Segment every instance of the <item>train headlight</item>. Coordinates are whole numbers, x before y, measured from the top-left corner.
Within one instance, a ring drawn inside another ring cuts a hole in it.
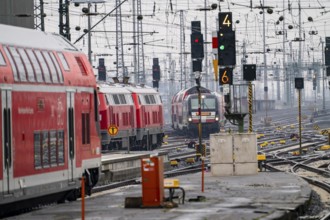
[[[192,117],[190,115],[188,118],[189,123],[190,122],[192,121]]]
[[[217,115],[215,118],[216,121],[219,121],[219,117]]]

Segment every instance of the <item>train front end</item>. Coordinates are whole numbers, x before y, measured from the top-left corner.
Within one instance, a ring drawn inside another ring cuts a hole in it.
[[[198,133],[198,124],[201,123],[202,125],[202,130],[203,134],[208,134],[215,133],[219,132],[220,128],[220,114],[218,106],[219,106],[217,97],[212,94],[201,94],[200,107],[199,106],[198,94],[193,94],[187,98],[186,105],[187,112],[186,116],[187,126],[188,130],[194,133]]]

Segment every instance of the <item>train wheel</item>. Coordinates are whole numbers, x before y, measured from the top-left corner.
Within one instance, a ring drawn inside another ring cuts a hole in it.
[[[136,137],[130,137],[129,139],[129,143],[130,149],[135,149],[137,144]]]
[[[67,198],[67,200],[71,202],[72,201],[76,201],[79,196],[79,194],[80,194],[78,189],[74,189],[76,190],[72,190],[70,194]]]

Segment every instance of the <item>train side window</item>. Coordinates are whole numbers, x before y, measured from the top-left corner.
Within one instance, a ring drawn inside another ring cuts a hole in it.
[[[51,58],[48,52],[44,51],[42,51],[42,53],[46,61],[46,62],[48,65],[50,72],[53,83],[59,83],[59,81],[56,69],[54,63],[53,63]]]
[[[58,74],[60,83],[63,83],[64,79],[63,80],[63,75],[59,65],[53,53],[51,52],[49,52],[49,54],[54,64]]]
[[[18,51],[20,55],[21,56],[26,68],[28,75],[28,81],[33,82],[35,82],[35,79],[34,70],[30,61],[30,60],[27,55],[24,49],[23,48],[19,48]]]
[[[156,101],[154,95],[150,95],[150,100],[151,104],[156,104]]]
[[[16,65],[18,72],[20,81],[25,82],[27,81],[25,67],[24,69],[24,65],[20,56],[16,49],[16,48],[13,47],[9,47],[9,49],[13,58],[13,59],[16,64]]]
[[[57,136],[58,152],[58,161],[59,165],[64,165],[64,132],[65,131],[61,130],[59,132],[58,130]]]
[[[63,67],[65,71],[69,71],[70,69],[65,57],[64,57],[63,53],[57,53],[58,56]]]
[[[82,75],[87,75],[87,73],[86,68],[81,58],[79,57],[75,57],[76,61],[78,65]]]
[[[49,146],[49,135],[48,131],[43,131],[42,134],[42,165],[43,168],[48,168],[50,164],[50,160],[49,155],[50,155]]]
[[[43,75],[46,83],[51,83],[50,74],[48,67],[45,60],[40,51],[36,50],[35,52],[38,60],[42,68]]]
[[[4,57],[1,51],[0,52],[0,66],[5,66],[6,64]]]
[[[44,80],[43,81],[42,71],[39,63],[33,51],[31,50],[33,49],[27,49],[26,51],[28,56],[30,59],[34,68],[37,79],[37,82],[43,82]]]
[[[4,47],[5,52],[11,64],[12,70],[13,70],[14,80],[17,81],[19,80],[18,76],[18,72],[15,62],[14,62],[10,53],[7,47]]]
[[[56,130],[52,130],[49,132],[50,140],[49,138],[50,142],[49,141],[50,149],[50,164],[52,167],[57,166],[57,139],[56,134],[57,136],[57,132]]]
[[[116,104],[120,104],[120,102],[117,94],[113,94],[112,96],[113,96],[114,103]]]
[[[90,114],[88,113],[82,113],[82,144],[90,144]]]
[[[146,104],[150,104],[150,100],[148,95],[146,95],[144,96]]]
[[[127,104],[125,97],[125,95],[123,94],[119,94],[120,103],[123,104]]]
[[[36,169],[41,168],[41,136],[40,132],[35,132],[34,135],[34,165]]]

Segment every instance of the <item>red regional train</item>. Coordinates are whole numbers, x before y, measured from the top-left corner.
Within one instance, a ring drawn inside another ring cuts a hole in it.
[[[102,150],[152,150],[162,145],[164,133],[163,128],[164,124],[163,111],[163,107],[159,93],[151,87],[139,85],[139,86],[126,83],[102,83],[100,82],[98,86],[99,99],[100,122],[102,141]]]
[[[42,201],[62,202],[66,199],[75,200],[80,194],[81,182],[79,178],[86,176],[85,186],[89,193],[98,180],[101,163],[101,146],[100,146],[96,83],[92,68],[85,55],[62,37],[56,34],[50,34],[29,29],[4,25],[0,25],[0,106],[1,110],[0,121],[0,138],[1,142],[0,159],[0,215],[18,207],[23,208]]]
[[[182,90],[173,96],[171,104],[172,124],[173,129],[180,131],[186,132],[189,134],[194,135],[198,133],[198,124],[201,119],[203,134],[217,133],[220,129],[220,118],[222,114],[220,106],[220,100],[219,95],[214,94],[209,90],[203,87],[200,87],[201,95],[201,118],[199,112],[198,97],[198,93],[197,86],[195,86],[190,88]]]

